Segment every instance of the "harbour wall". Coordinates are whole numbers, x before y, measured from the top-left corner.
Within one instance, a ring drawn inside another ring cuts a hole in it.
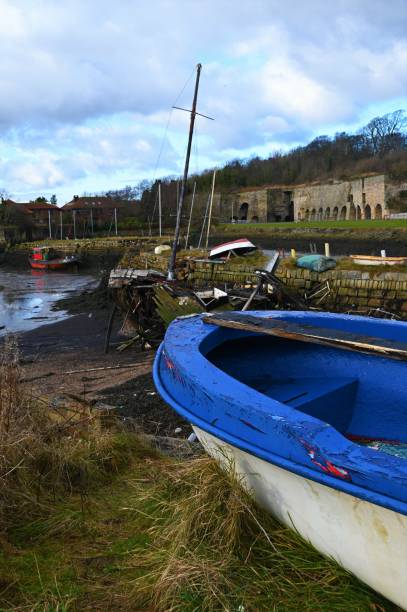
[[[125,238],[117,237],[118,238],[100,239],[95,239],[47,241],[28,243],[22,243],[9,248],[5,252],[5,263],[14,268],[26,268],[28,264],[28,257],[31,251],[34,246],[48,246],[52,247],[61,255],[77,255],[80,259],[81,265],[86,269],[106,270],[114,267],[123,256],[125,252],[129,249],[136,252],[156,246],[160,242],[164,242],[167,238],[135,237],[129,237]]]
[[[329,310],[343,310],[368,312],[377,309],[385,310],[407,319],[407,273],[389,271],[376,273],[372,270],[367,271],[351,270],[331,270],[319,273],[299,268],[293,268],[279,267],[276,274],[285,285],[301,295],[305,295],[310,304]]]

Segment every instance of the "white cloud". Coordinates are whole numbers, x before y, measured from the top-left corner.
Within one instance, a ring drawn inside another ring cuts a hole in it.
[[[204,62],[199,99],[199,111],[215,117],[215,122],[199,119],[196,130],[205,136],[200,150],[203,160],[224,160],[230,151],[245,153],[298,142],[318,131],[346,123],[355,124],[364,108],[405,96],[405,69],[407,56],[405,0],[339,0],[333,4],[322,0],[285,0],[255,0],[237,5],[234,0],[208,0],[201,2],[159,0],[143,1],[123,0],[115,4],[107,0],[41,0],[0,0],[0,128],[2,136],[0,170],[0,183],[10,190],[58,188],[83,180],[92,191],[91,182],[102,175],[109,187],[124,174],[137,180],[153,174],[169,111],[189,74],[191,78],[176,105],[190,107],[196,61]],[[159,169],[163,172],[180,172],[189,115],[174,110]]]

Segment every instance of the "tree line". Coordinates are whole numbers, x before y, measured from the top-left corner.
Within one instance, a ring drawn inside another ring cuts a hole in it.
[[[357,133],[338,132],[334,136],[320,135],[304,146],[298,146],[287,152],[276,151],[266,159],[255,156],[248,159],[233,159],[217,170],[216,183],[216,191],[225,193],[244,187],[258,187],[269,184],[278,185],[292,185],[333,178],[342,180],[365,173],[384,172],[396,179],[407,179],[407,117],[404,110],[397,110],[379,117],[375,117]],[[174,226],[180,187],[179,177],[170,176],[154,181],[143,180],[135,185],[128,185],[119,190],[110,190],[102,194],[118,200],[135,202],[135,214],[143,225],[156,228],[158,221],[158,187],[161,183],[162,222],[164,227]],[[202,222],[211,186],[213,169],[207,169],[201,173],[189,176],[187,192],[190,198],[194,183],[196,183],[196,198],[193,224],[198,227]],[[188,214],[188,205],[184,216],[186,221]]]
[[[238,159],[232,160],[216,171],[216,190],[223,193],[250,186],[302,184],[331,178],[346,179],[365,173],[384,172],[396,179],[407,179],[407,119],[405,111],[398,110],[373,119],[357,133],[338,132],[332,137],[322,135],[317,137],[305,146],[299,146],[286,153],[276,152],[265,159],[256,156],[245,160]],[[156,225],[157,213],[158,183],[161,182],[163,223],[171,226],[174,222],[178,198],[179,183],[175,177],[168,177],[152,182],[143,181],[137,188],[140,204],[140,215],[145,222],[153,220]],[[188,182],[188,191],[190,195],[196,181],[197,204],[194,219],[195,225],[201,223],[212,181],[212,169],[208,169],[198,175],[191,175]]]

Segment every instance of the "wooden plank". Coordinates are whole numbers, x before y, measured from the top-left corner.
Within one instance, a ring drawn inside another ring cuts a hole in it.
[[[325,328],[285,321],[279,319],[259,317],[241,313],[216,313],[203,316],[203,322],[223,327],[266,334],[273,336],[348,350],[383,356],[399,360],[407,360],[407,343],[401,343],[381,338],[366,336],[334,329]]]
[[[112,330],[113,323],[117,307],[118,306],[114,305],[111,311],[109,318],[106,335],[105,338],[104,353],[107,354],[109,349],[110,338]]]

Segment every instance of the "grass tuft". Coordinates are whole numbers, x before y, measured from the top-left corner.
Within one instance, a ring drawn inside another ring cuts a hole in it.
[[[144,502],[149,501],[155,504],[155,519],[149,530],[150,544],[148,549],[135,550],[131,564],[142,573],[135,581],[131,601],[134,607],[150,606],[157,611],[231,610],[252,611],[258,610],[297,611],[300,605],[303,610],[351,610],[355,611],[396,609],[359,582],[334,562],[324,558],[294,532],[278,523],[266,512],[260,509],[242,487],[231,466],[228,471],[222,471],[212,459],[205,457],[181,464],[175,464],[166,471],[166,480],[146,492]]]
[[[130,463],[141,457],[155,456],[156,452],[139,436],[121,431],[119,427],[107,429],[99,412],[85,405],[78,408],[54,411],[47,403],[24,392],[19,384],[20,372],[18,347],[13,337],[6,339],[1,355],[0,366],[0,533],[6,534],[22,522],[26,524],[42,516],[55,505],[55,501],[71,493],[85,495],[129,467]]]

